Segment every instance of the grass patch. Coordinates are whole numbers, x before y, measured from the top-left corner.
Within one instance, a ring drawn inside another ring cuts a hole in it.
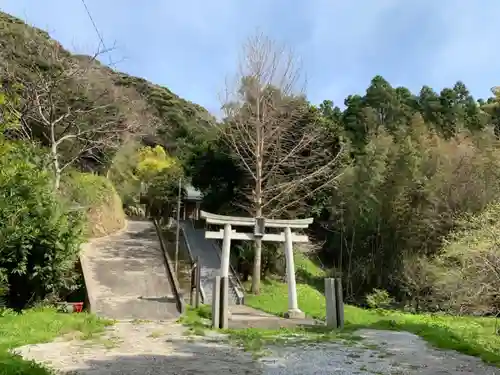
[[[433,345],[439,348],[456,350],[462,353],[479,357],[486,362],[500,366],[500,337],[495,332],[495,318],[460,317],[437,314],[412,314],[395,311],[373,310],[362,309],[354,306],[345,305],[345,330],[350,331],[360,328],[368,328],[407,331],[418,335]],[[287,284],[276,281],[266,281],[261,284],[261,294],[257,296],[248,294],[245,299],[247,305],[273,314],[281,316],[288,310]],[[326,309],[324,296],[313,286],[305,284],[297,284],[299,307],[310,317],[324,320]]]
[[[150,333],[148,337],[154,338],[158,338],[162,336],[163,334],[163,333],[158,331],[154,331]]]
[[[211,311],[211,306],[207,305],[202,305],[196,309],[190,306],[186,306],[186,310],[184,314],[179,318],[178,322],[188,327],[189,327],[189,333],[195,335],[202,336],[205,334],[205,330],[210,328],[210,322],[212,314]]]
[[[49,370],[33,362],[24,360],[18,356],[13,355],[8,352],[11,349],[25,345],[30,344],[49,342],[59,336],[75,332],[82,333],[79,337],[83,339],[94,337],[96,333],[102,332],[106,326],[112,324],[112,322],[100,319],[92,315],[84,313],[78,314],[71,314],[59,313],[54,309],[40,308],[25,311],[21,314],[6,312],[0,315],[0,375],[47,375],[52,373]]]
[[[322,269],[315,263],[305,254],[301,252],[296,251],[294,254],[294,264],[295,262],[296,273],[301,273],[310,277],[319,277],[323,278],[326,274],[324,270]]]
[[[330,330],[323,327],[298,327],[293,329],[287,328],[282,328],[275,330],[252,328],[233,330],[223,330],[229,337],[232,342],[243,348],[247,351],[251,352],[256,356],[260,356],[264,354],[263,349],[271,345],[295,345],[303,343],[339,341],[346,345],[356,344],[362,338],[357,336],[353,335],[351,331],[347,331]]]
[[[150,320],[140,319],[133,319],[131,322],[131,324],[136,325],[138,325],[150,323],[152,322]]]
[[[241,347],[245,350],[253,353],[255,357],[263,355],[263,348],[270,345],[278,345],[295,344],[303,342],[317,342],[337,340],[341,340],[348,345],[357,341],[361,338],[355,336],[349,331],[328,330],[324,327],[319,326],[317,327],[312,327],[282,328],[274,330],[254,328],[238,329],[214,330],[226,335],[232,343]],[[184,316],[178,320],[189,328],[188,335],[205,336],[207,330],[211,329],[210,325],[211,317],[211,306],[207,305],[203,305],[197,309],[188,307]]]

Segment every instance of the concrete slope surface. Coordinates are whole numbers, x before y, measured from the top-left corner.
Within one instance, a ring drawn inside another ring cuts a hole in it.
[[[216,275],[219,275],[220,265],[220,256],[217,252],[219,250],[213,240],[207,240],[205,237],[205,233],[204,229],[195,229],[191,221],[186,220],[181,222],[181,224],[186,240],[188,243],[194,257],[200,257],[201,265],[201,283],[204,290],[207,301],[205,303],[210,304],[212,300],[214,279]],[[229,288],[229,298],[228,302],[232,305],[237,303],[237,297],[233,288]],[[234,274],[230,276],[234,278]]]
[[[117,234],[95,240],[85,245],[81,255],[82,266],[92,311],[100,316],[121,320],[132,319],[157,320],[166,320],[175,318],[179,316],[173,290],[168,277],[165,262],[158,238],[153,223],[148,221],[128,221],[125,229]]]

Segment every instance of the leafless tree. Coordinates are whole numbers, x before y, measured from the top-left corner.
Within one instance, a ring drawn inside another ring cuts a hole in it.
[[[227,85],[222,101],[226,124],[220,128],[221,134],[239,164],[251,181],[247,190],[243,192],[246,200],[239,205],[253,217],[294,217],[297,213],[297,209],[304,205],[305,200],[334,183],[339,175],[339,159],[343,153],[340,143],[328,144],[325,128],[321,125],[303,95],[300,64],[292,52],[261,34],[257,34],[244,45],[243,53],[234,85]],[[260,286],[262,242],[256,239],[252,287],[253,292],[257,294]]]
[[[116,148],[129,136],[138,132],[141,123],[131,110],[125,116],[123,111],[134,106],[133,100],[118,93],[115,85],[100,86],[99,73],[104,69],[97,61],[97,57],[105,51],[98,51],[93,57],[71,56],[59,46],[55,45],[48,52],[45,48],[43,52],[47,58],[50,69],[44,69],[37,66],[31,67],[32,76],[22,78],[23,94],[23,107],[21,111],[21,135],[26,138],[33,138],[35,132],[38,139],[43,139],[50,149],[52,167],[54,172],[54,188],[59,190],[62,172],[68,167],[83,157],[97,157],[100,151]],[[65,147],[65,156],[63,159],[61,151]],[[13,79],[19,81],[21,77],[13,77]]]

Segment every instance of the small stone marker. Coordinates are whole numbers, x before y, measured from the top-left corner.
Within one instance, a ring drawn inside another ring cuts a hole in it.
[[[327,327],[333,328],[337,328],[337,311],[336,296],[335,279],[331,278],[325,278],[325,287],[326,309],[326,321]]]
[[[328,327],[335,328],[343,328],[344,324],[344,307],[343,300],[341,278],[325,278],[325,287],[326,309],[326,323]]]

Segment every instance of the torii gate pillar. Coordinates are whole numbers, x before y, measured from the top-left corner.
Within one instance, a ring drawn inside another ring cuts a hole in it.
[[[260,239],[263,241],[284,242],[285,248],[286,267],[288,290],[288,312],[284,315],[289,318],[303,318],[304,314],[298,307],[293,249],[293,242],[308,242],[308,237],[305,235],[299,235],[292,232],[292,229],[305,229],[313,222],[313,218],[303,219],[287,220],[271,219],[265,220],[261,218],[236,217],[213,214],[201,210],[200,217],[206,220],[207,224],[223,225],[224,229],[217,231],[206,231],[204,236],[208,239],[223,239],[220,273],[221,277],[227,277],[229,273],[230,251],[231,239],[242,240],[251,240]],[[232,230],[232,225],[239,226],[254,227],[254,233],[243,233]],[[276,228],[282,228],[284,231],[278,234],[265,234],[265,227]]]

